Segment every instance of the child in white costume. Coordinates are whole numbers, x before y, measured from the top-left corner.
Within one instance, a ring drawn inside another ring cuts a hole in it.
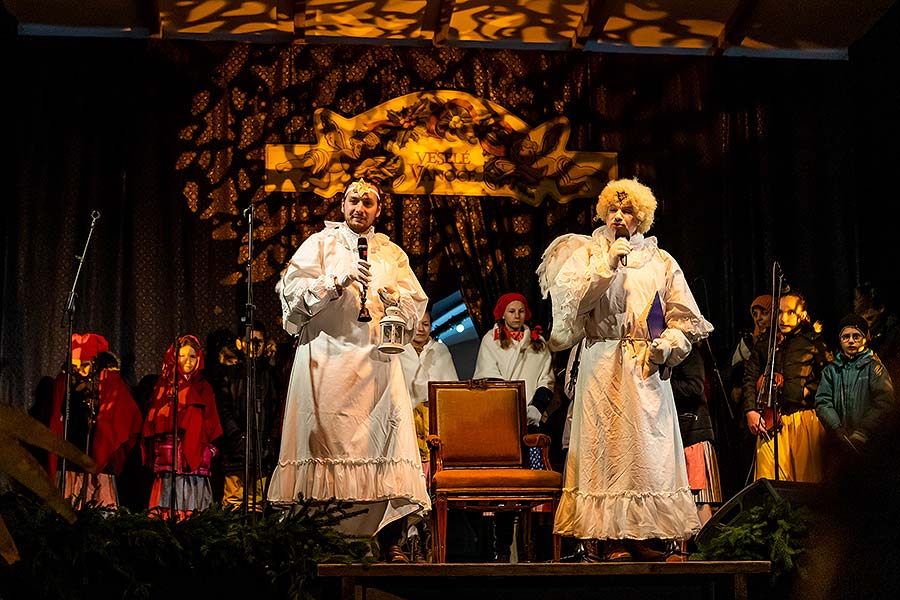
[[[542,414],[552,397],[554,378],[551,366],[551,354],[543,338],[539,326],[533,330],[526,324],[532,316],[525,297],[517,293],[507,293],[500,297],[494,309],[495,327],[482,338],[473,378],[494,378],[513,381],[524,379],[528,406],[528,422],[530,426],[539,426]]]
[[[431,312],[428,308],[415,328],[411,341],[404,346],[405,350],[399,356],[413,408],[413,416],[419,451],[426,482],[430,483],[430,452],[426,440],[429,433],[429,416],[428,387],[429,381],[454,381],[459,379],[450,351],[447,346],[431,337]],[[427,559],[430,547],[428,521],[424,520],[409,528],[407,536],[409,550],[412,560],[419,562]]]
[[[526,392],[528,427],[535,432],[540,425],[543,413],[551,401],[554,382],[550,352],[538,326],[532,329],[526,324],[532,316],[524,295],[516,293],[507,293],[500,297],[494,309],[495,326],[482,340],[476,363],[474,378],[495,378],[513,381],[524,380]],[[498,562],[507,562],[509,557],[513,531],[512,514],[500,513],[495,517],[496,551]],[[533,447],[529,457],[531,467],[537,469],[543,468],[539,449]]]

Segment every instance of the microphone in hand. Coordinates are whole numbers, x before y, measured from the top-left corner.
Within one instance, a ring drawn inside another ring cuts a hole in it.
[[[367,281],[361,281],[362,287],[360,298],[360,311],[358,317],[358,321],[363,322],[371,321],[371,317],[367,307],[366,308],[367,285]],[[368,240],[363,236],[358,237],[358,253],[360,261],[365,262],[368,266]]]
[[[628,254],[631,250],[631,246],[627,242],[631,239],[631,235],[626,227],[616,227],[616,240],[610,248],[611,253],[619,255],[619,262],[623,267],[628,266]],[[615,268],[615,263],[611,263],[610,267]],[[620,239],[624,239],[626,242],[619,242]]]
[[[358,255],[361,260],[367,260],[368,254],[368,243],[366,238],[361,235],[358,239]]]
[[[351,266],[350,270],[342,275],[337,275],[337,283],[344,288],[348,287],[354,282],[359,282],[362,286],[366,286],[371,282],[370,263],[361,260],[356,262]]]

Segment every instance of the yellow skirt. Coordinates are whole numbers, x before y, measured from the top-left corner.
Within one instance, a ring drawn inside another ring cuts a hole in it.
[[[823,481],[824,471],[824,446],[826,434],[813,409],[799,411],[782,417],[782,427],[778,435],[778,454],[779,480],[816,483]],[[774,479],[775,468],[774,451],[774,435],[758,437],[756,451],[755,479]]]

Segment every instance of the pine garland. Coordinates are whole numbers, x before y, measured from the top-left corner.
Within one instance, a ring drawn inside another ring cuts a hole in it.
[[[333,527],[341,520],[356,513],[349,512],[349,504],[332,501],[314,508],[308,503],[300,504],[293,514],[274,512],[245,518],[242,513],[214,507],[176,522],[122,509],[112,511],[90,506],[79,511],[77,521],[71,525],[33,498],[16,493],[0,498],[0,510],[19,545],[21,560],[13,565],[0,565],[0,587],[4,600],[44,598],[68,600],[116,598],[149,600],[191,597],[203,598],[240,596],[268,598],[310,598],[319,562],[369,562],[370,540],[348,537]]]
[[[741,513],[728,524],[722,527],[716,536],[698,548],[698,552],[690,555],[691,560],[771,560],[773,581],[791,572],[797,567],[797,561],[804,551],[811,516],[806,508],[794,508],[784,499],[767,498],[764,504],[755,506]]]

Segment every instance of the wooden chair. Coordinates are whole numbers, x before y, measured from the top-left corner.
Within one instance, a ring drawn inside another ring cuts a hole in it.
[[[554,515],[561,495],[562,475],[551,469],[548,456],[550,437],[542,434],[527,434],[524,381],[471,380],[465,381],[429,383],[429,443],[431,450],[433,509],[433,556],[437,562],[446,562],[446,543],[447,513],[449,508],[479,511],[504,512],[519,512],[527,547],[529,536],[531,508],[549,502]],[[528,467],[528,447],[540,447],[545,470],[533,470]],[[553,535],[553,554],[555,561],[560,559],[560,536]]]

